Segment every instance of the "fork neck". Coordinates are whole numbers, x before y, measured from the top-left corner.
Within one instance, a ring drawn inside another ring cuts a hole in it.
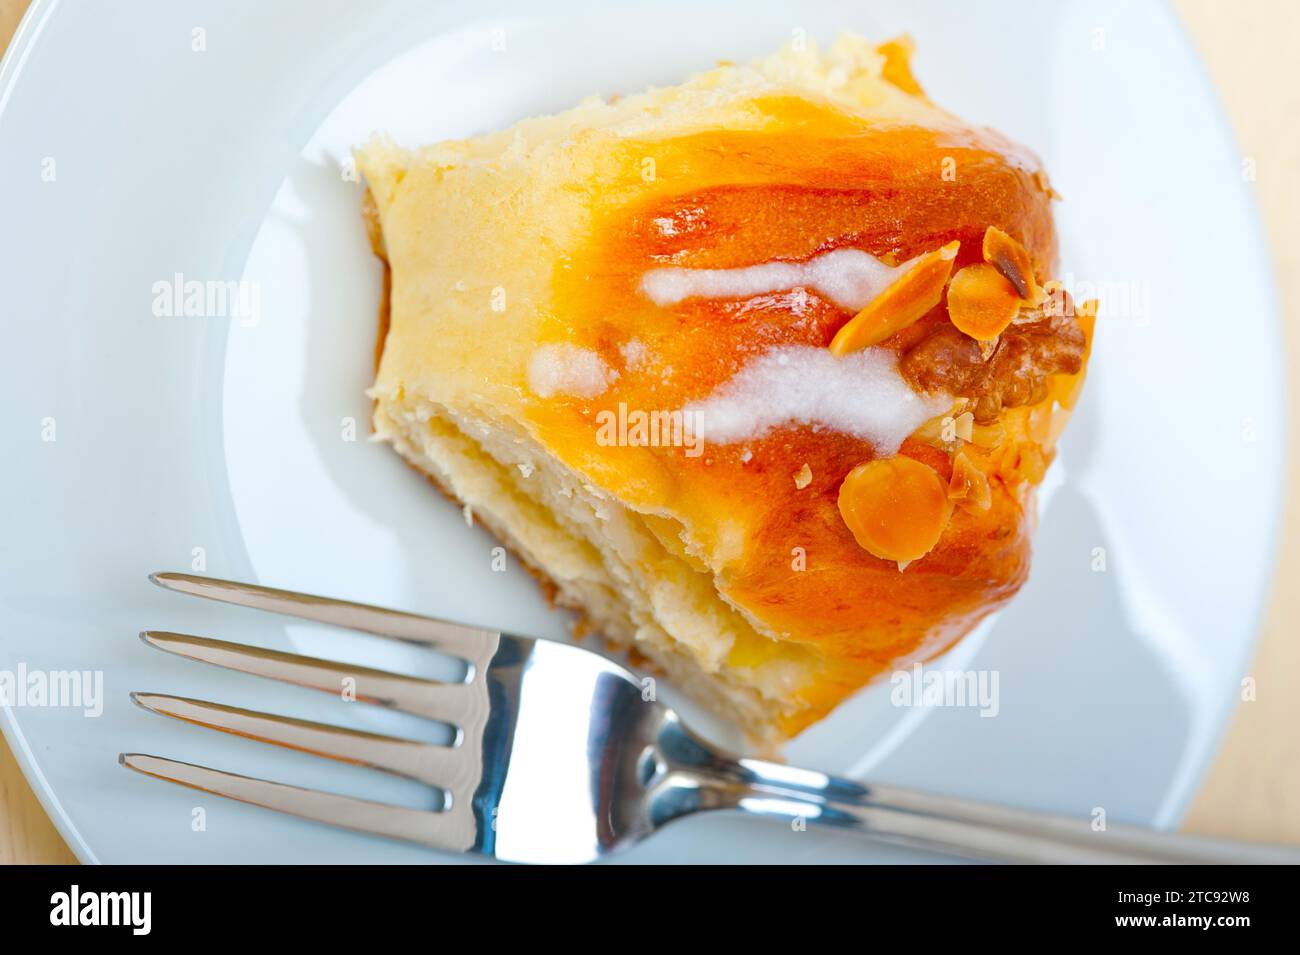
[[[740,809],[749,813],[774,816],[785,819],[805,819],[833,825],[855,825],[855,818],[843,810],[853,805],[864,806],[871,793],[860,784],[825,774],[764,760],[743,758],[718,750],[691,732],[674,715],[663,723],[655,753],[656,764],[643,773],[643,780],[655,794],[651,801],[652,819],[656,826],[687,813],[713,809]]]

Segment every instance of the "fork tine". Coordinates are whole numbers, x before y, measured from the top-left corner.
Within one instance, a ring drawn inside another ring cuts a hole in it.
[[[472,847],[474,828],[461,813],[422,811],[273,782],[146,754],[124,753],[119,755],[119,764],[140,773],[227,798],[327,824],[449,851],[465,851]]]
[[[477,697],[468,683],[441,683],[370,668],[207,638],[163,631],[144,631],[139,636],[148,645],[184,657],[341,696],[348,680],[353,680],[356,700],[390,708],[435,720],[461,725],[474,714]]]
[[[475,662],[482,660],[485,646],[497,632],[373,606],[256,585],[180,573],[161,572],[150,574],[150,581],[172,591],[252,608],[269,611],[427,646]]]
[[[131,693],[132,701],[149,711],[220,731],[406,777],[440,788],[454,785],[457,766],[461,761],[453,749],[251,710],[166,694]]]

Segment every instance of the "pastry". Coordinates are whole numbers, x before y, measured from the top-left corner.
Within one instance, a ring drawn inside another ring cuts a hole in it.
[[[748,65],[722,65],[676,86],[611,100],[589,99],[567,113],[525,120],[500,133],[409,149],[378,137],[358,151],[373,246],[386,265],[379,362],[373,389],[375,434],[462,504],[593,630],[770,745],[796,734],[874,678],[940,653],[1015,594],[1028,574],[1035,492],[1082,386],[1094,315],[1053,281],[1057,255],[1050,182],[1034,155],[994,132],[970,126],[931,103],[912,76],[906,39],[879,45],[845,35],[829,51],[787,49]]]

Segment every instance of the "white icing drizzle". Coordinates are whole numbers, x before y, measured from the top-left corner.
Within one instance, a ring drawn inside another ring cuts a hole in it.
[[[619,350],[624,360],[627,370],[632,371],[640,370],[648,362],[649,352],[647,347],[640,339],[633,338],[619,346]]]
[[[705,399],[689,404],[682,410],[702,440],[725,444],[757,439],[781,425],[809,425],[849,434],[869,442],[879,455],[895,454],[903,441],[924,422],[950,409],[953,400],[946,396],[927,396],[914,392],[898,371],[895,354],[885,349],[867,349],[838,358],[825,348],[805,346],[777,346],[753,360]]]
[[[541,398],[548,398],[560,394],[583,398],[593,398],[603,394],[612,379],[617,376],[595,351],[566,343],[539,346],[531,355],[527,370],[528,387]]]
[[[812,289],[844,309],[855,312],[864,307],[904,273],[911,263],[891,267],[865,252],[855,249],[837,249],[814,257],[803,263],[774,261],[741,268],[721,269],[701,269],[666,267],[649,270],[642,278],[641,289],[657,306],[670,306],[690,298],[744,298],[775,291],[802,288]]]

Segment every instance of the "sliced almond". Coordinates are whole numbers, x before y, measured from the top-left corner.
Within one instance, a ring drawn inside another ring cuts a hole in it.
[[[878,558],[904,563],[918,559],[934,548],[948,523],[952,507],[946,483],[934,469],[910,457],[896,456],[891,458],[877,459],[857,467],[845,479],[838,494],[838,506],[842,517],[858,544]]]
[[[1057,280],[1049,280],[1042,286],[1043,300],[1040,304],[1042,316],[1046,318],[1054,318],[1072,314],[1074,309],[1072,298],[1061,282]]]
[[[966,442],[971,442],[973,437],[974,417],[973,412],[967,411],[959,415],[954,420],[954,432],[957,437]]]
[[[1029,305],[1036,306],[1042,301],[1043,294],[1034,277],[1032,261],[1028,251],[1022,244],[998,228],[991,226],[985,232],[982,245],[982,252],[985,262],[991,265],[1012,284],[1020,298]]]
[[[1049,400],[1040,403],[1030,408],[1026,419],[1026,429],[1030,437],[1040,444],[1046,443],[1050,434],[1053,414],[1054,401]]]
[[[1049,461],[1038,445],[1031,442],[1023,442],[1016,445],[1009,455],[1001,472],[1010,483],[1026,481],[1032,484],[1039,484],[1045,475]]]
[[[917,440],[947,450],[958,436],[957,430],[960,421],[970,401],[965,398],[957,398],[949,412],[930,419],[914,431],[911,436]]]
[[[1033,177],[1038,188],[1048,194],[1050,199],[1059,200],[1063,197],[1053,188],[1045,171],[1040,168],[1034,171]]]
[[[935,447],[944,448],[951,442],[946,438],[948,423],[952,420],[950,415],[944,415],[930,419],[914,431],[910,437]]]
[[[953,460],[953,472],[948,487],[948,497],[966,508],[975,511],[987,511],[991,506],[991,490],[987,477],[981,468],[964,451],[958,451]]]
[[[918,320],[939,302],[951,272],[960,243],[953,241],[936,250],[919,257],[911,267],[839,329],[829,346],[833,354],[840,356],[875,345]]]
[[[924,92],[913,76],[910,67],[910,58],[914,49],[914,44],[910,36],[903,35],[877,46],[876,50],[884,59],[881,70],[881,78],[903,91],[912,95],[924,96]]]
[[[793,475],[793,479],[796,489],[802,490],[808,486],[812,480],[812,472],[810,466],[805,462],[801,469]]]
[[[995,421],[988,424],[975,424],[972,428],[971,443],[979,447],[987,449],[997,448],[1005,438],[1005,427],[999,422]]]
[[[960,331],[981,342],[993,341],[1005,330],[1020,309],[1022,302],[1013,285],[996,268],[986,263],[976,263],[959,270],[953,277],[948,289],[947,300],[950,320]]]

